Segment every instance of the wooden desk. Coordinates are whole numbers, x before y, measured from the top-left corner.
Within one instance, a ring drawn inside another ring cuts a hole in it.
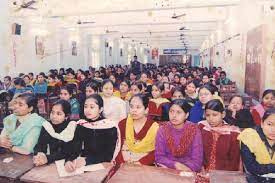
[[[33,168],[33,164],[32,157],[30,156],[21,155],[14,153],[6,153],[4,154],[0,154],[0,182],[10,183],[11,182],[19,182],[19,179],[21,176],[32,168]],[[12,161],[9,163],[4,163],[3,160],[9,157],[13,157],[13,161]]]
[[[120,167],[120,168],[116,173],[110,180],[109,182],[112,183],[170,183],[168,182],[175,183],[194,183],[195,177],[183,177],[179,176],[179,172],[175,170],[147,166],[131,165],[125,164]]]
[[[216,170],[214,171],[210,171],[209,175],[211,183],[247,183],[246,178],[244,173],[233,171],[226,171]]]
[[[108,163],[104,163],[105,168],[107,169],[97,171],[95,172],[87,172],[83,174],[69,177],[66,177],[60,178],[57,171],[56,166],[55,164],[47,165],[49,166],[36,167],[21,177],[20,181],[26,183],[87,183],[100,183],[107,174],[112,164]]]

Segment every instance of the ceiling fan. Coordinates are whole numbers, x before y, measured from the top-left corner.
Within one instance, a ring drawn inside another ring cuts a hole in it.
[[[35,0],[31,0],[27,2],[22,1],[24,2],[20,5],[19,4],[19,8],[15,10],[15,12],[19,11],[23,9],[27,9],[36,10],[38,9],[34,7],[32,7],[32,5],[37,3],[39,1]],[[16,7],[17,3],[16,0],[15,2],[14,0],[13,5],[15,5]]]
[[[179,28],[179,30],[189,30],[191,29],[187,29],[184,25],[183,27]]]
[[[121,39],[131,38],[132,37],[123,36],[122,34]]]
[[[181,17],[186,16],[186,14],[185,13],[178,15],[174,12],[174,13],[171,18],[173,19],[177,19]]]
[[[107,28],[105,32],[107,34],[119,32],[120,31],[111,31]]]
[[[80,24],[78,25],[83,24],[92,24],[96,22],[92,21],[81,21],[80,18],[77,22],[77,24]]]

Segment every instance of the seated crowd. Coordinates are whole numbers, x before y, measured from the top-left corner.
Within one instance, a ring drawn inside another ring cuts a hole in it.
[[[87,71],[79,70],[75,73],[73,69],[50,70],[48,74],[39,73],[35,79],[33,73],[19,75],[19,77],[13,78],[6,76],[0,86],[0,90],[4,90],[14,97],[9,105],[10,114],[3,119],[3,129],[0,136],[0,151],[10,151],[26,155],[33,154],[33,162],[36,167],[52,163],[57,160],[65,159],[65,170],[71,172],[82,166],[104,162],[129,163],[144,165],[152,165],[184,171],[207,174],[211,170],[244,171],[247,175],[247,180],[258,182],[271,180],[265,176],[275,172],[275,89],[266,89],[260,103],[250,108],[245,108],[243,96],[233,94],[227,105],[219,95],[221,86],[232,84],[221,67],[212,69],[192,67],[188,67],[183,64],[174,64],[163,66],[147,65],[136,68],[132,66],[114,66],[102,67],[98,70],[91,68]],[[59,97],[56,102],[50,102],[49,97]],[[49,114],[41,118],[41,111]]]

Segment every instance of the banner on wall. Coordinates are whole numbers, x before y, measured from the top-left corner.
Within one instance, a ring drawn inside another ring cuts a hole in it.
[[[186,53],[185,49],[163,49],[163,54],[166,55],[184,55]]]
[[[35,43],[36,55],[40,56],[44,56],[45,54],[45,37],[41,36],[35,36]]]
[[[252,30],[247,33],[247,41],[246,58],[246,62],[245,83],[245,92],[249,95],[258,100],[260,99],[260,96],[264,89],[265,75],[264,77],[265,69],[265,63],[266,53],[263,47],[265,45],[264,32],[264,26],[260,26]]]
[[[152,59],[158,59],[158,54],[159,56],[158,49],[159,48],[153,48],[152,51]]]

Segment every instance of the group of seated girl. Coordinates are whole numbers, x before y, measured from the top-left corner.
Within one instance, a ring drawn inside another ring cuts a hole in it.
[[[241,120],[240,114],[244,112],[241,96],[234,96],[231,100],[227,111],[220,99],[215,99],[213,91],[207,85],[200,88],[198,93],[199,101],[192,107],[192,101],[180,98],[180,90],[178,94],[172,93],[174,98],[171,102],[161,98],[162,88],[157,84],[152,84],[152,93],[153,99],[149,100],[148,96],[139,93],[132,96],[128,101],[128,117],[125,105],[122,113],[115,118],[111,116],[122,109],[114,108],[110,110],[113,106],[122,103],[120,98],[113,98],[113,83],[106,79],[103,83],[103,95],[93,94],[86,96],[83,106],[83,118],[74,122],[70,119],[72,110],[69,101],[70,91],[66,95],[64,89],[61,99],[53,105],[50,115],[50,123],[36,113],[37,99],[31,94],[21,94],[15,98],[14,107],[14,113],[4,119],[4,127],[0,137],[0,147],[21,154],[34,154],[33,161],[36,166],[48,164],[61,159],[65,159],[65,169],[69,172],[86,165],[114,161],[118,163],[129,163],[160,166],[178,170],[196,172],[214,170],[225,170],[236,171],[241,170],[240,154],[242,156],[243,164],[251,179],[264,179],[265,174],[275,173],[274,147],[275,137],[275,111],[273,107],[266,108],[260,124],[253,129],[254,124],[250,121]],[[168,112],[169,120],[159,125],[152,116],[160,112],[150,113],[153,109],[164,103],[170,103]],[[274,93],[264,93],[264,97],[269,94],[274,98]],[[199,120],[192,120],[196,114]],[[226,116],[232,120],[225,122]],[[241,128],[248,128],[241,132]],[[267,106],[263,100],[264,106]]]

